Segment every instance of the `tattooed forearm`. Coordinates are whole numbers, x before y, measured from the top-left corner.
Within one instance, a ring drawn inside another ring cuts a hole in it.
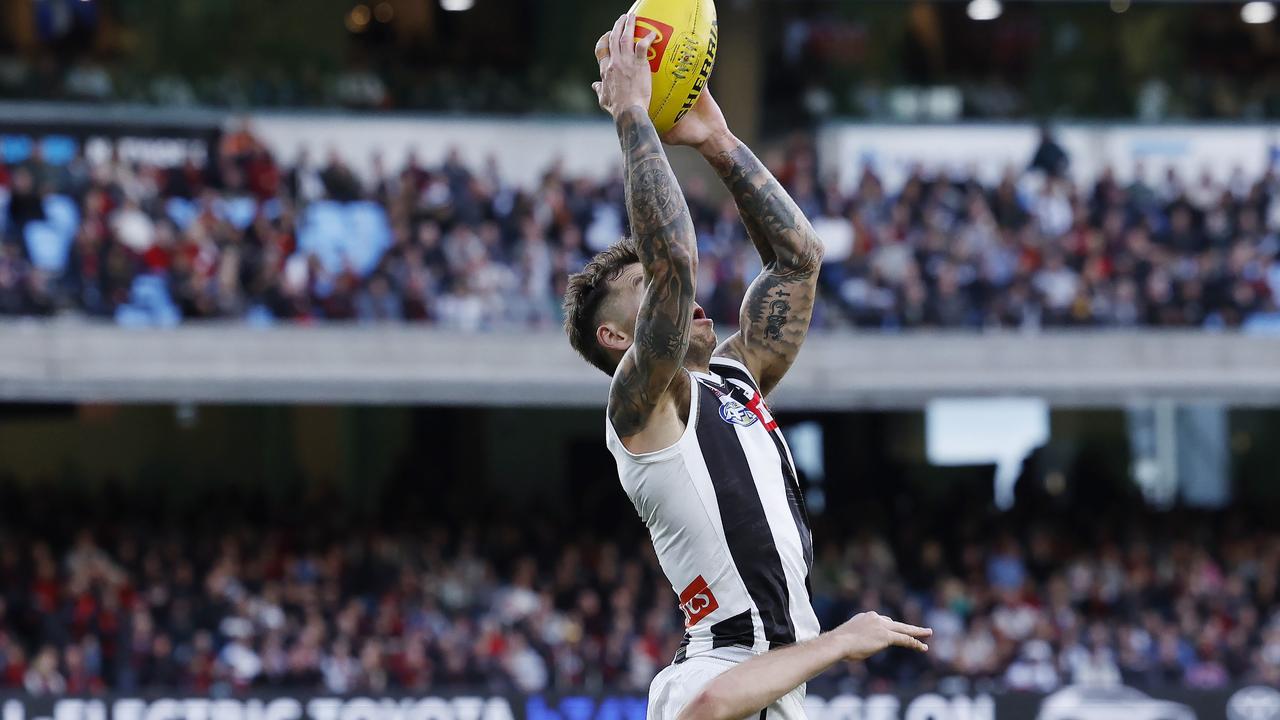
[[[618,117],[618,131],[625,158],[625,180],[626,200],[633,233],[642,252],[651,251],[648,257],[658,260],[669,242],[681,244],[691,252],[695,249],[693,227],[685,201],[668,161],[656,131],[642,108],[633,108]]]
[[[697,261],[695,233],[689,211],[656,132],[643,109],[634,108],[618,116],[618,132],[625,158],[626,197],[631,226],[647,285],[635,328],[635,340],[618,368],[611,391],[609,414],[617,432],[624,437],[638,433],[682,367],[691,331]]]
[[[795,360],[808,330],[817,291],[817,275],[822,259],[822,245],[811,225],[794,201],[746,145],[739,143],[735,148],[709,157],[710,162],[734,196],[744,225],[764,264],[764,270],[748,289],[742,307],[740,332],[722,344],[719,352],[740,360],[753,371],[765,392],[772,389]]]
[[[816,272],[822,256],[822,245],[810,223],[786,191],[748,147],[740,142],[734,150],[722,152],[710,158],[710,162],[734,196],[749,236],[759,251],[766,266],[774,266],[779,272],[799,274]]]

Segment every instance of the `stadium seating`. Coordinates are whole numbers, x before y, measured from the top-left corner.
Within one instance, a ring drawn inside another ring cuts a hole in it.
[[[34,267],[50,273],[61,273],[65,266],[71,237],[62,231],[52,221],[35,221],[27,224],[24,229],[24,237],[28,254]]]
[[[298,252],[316,256],[326,270],[332,273],[340,273],[349,263],[362,277],[370,272],[391,243],[391,235],[385,211],[381,206],[367,201],[344,204],[330,201],[312,203],[307,209],[299,233]]]
[[[25,162],[31,155],[34,144],[33,140],[27,136],[11,135],[0,136],[0,161],[10,164]]]
[[[193,201],[179,197],[172,197],[165,201],[165,211],[167,216],[180,231],[186,231],[199,214],[199,209]]]
[[[299,526],[242,520],[248,508],[209,501],[191,518],[124,510],[91,524],[69,513],[49,522],[0,507],[0,544],[28,549],[34,563],[2,566],[0,604],[0,693],[21,686],[25,661],[47,646],[60,657],[85,651],[98,687],[126,691],[231,692],[254,688],[341,693],[367,688],[371,673],[386,673],[384,691],[409,692],[452,686],[578,691],[595,687],[640,691],[673,654],[684,630],[679,611],[654,559],[618,536],[643,529],[633,519],[594,541],[569,526],[487,524],[468,518],[463,532],[424,518],[403,526],[350,527],[336,509],[299,498]],[[839,665],[809,685],[813,692],[888,692],[911,688],[1051,691],[1063,685],[1108,675],[1147,690],[1280,682],[1280,591],[1276,581],[1280,535],[1207,516],[1080,508],[1069,518],[1033,521],[1006,516],[963,540],[936,526],[925,538],[877,531],[874,523],[829,522],[815,532],[814,605],[827,628],[861,610],[875,610],[936,629],[928,657],[890,652],[865,664]],[[541,668],[524,688],[513,667],[517,651],[521,662]],[[1074,518],[1090,516],[1097,536],[1067,532]],[[1124,531],[1112,539],[1097,513],[1123,520]]]
[[[173,301],[162,277],[147,274],[134,278],[128,301],[117,308],[115,318],[117,323],[125,327],[174,327],[180,322],[181,316]]]
[[[242,231],[248,227],[257,213],[257,203],[252,197],[236,196],[227,198],[218,203],[216,207],[219,215],[230,223],[237,229]]]
[[[526,187],[494,185],[458,163],[387,170],[382,178],[356,178],[339,157],[330,168],[257,167],[257,177],[280,178],[266,187],[171,186],[142,181],[135,166],[99,167],[109,203],[94,205],[96,216],[79,217],[87,189],[55,165],[42,168],[54,191],[43,199],[44,214],[20,235],[32,266],[55,273],[93,271],[97,264],[64,267],[69,245],[80,227],[103,231],[102,250],[119,250],[111,271],[132,277],[154,273],[171,280],[179,266],[204,275],[226,271],[240,282],[207,284],[212,302],[180,302],[183,311],[198,317],[270,313],[275,320],[412,318],[459,328],[545,327],[557,324],[557,301],[568,275],[626,231],[622,192],[615,179],[585,181],[551,172],[548,181]],[[1123,185],[1107,174],[1081,185],[1050,182],[1037,171],[1014,173],[993,186],[967,175],[934,175],[917,168],[890,185],[869,166],[851,191],[795,177],[797,167],[816,168],[811,150],[800,144],[774,165],[829,244],[814,321],[816,332],[850,326],[889,331],[923,327],[1239,327],[1264,332],[1280,309],[1280,213],[1273,208],[1277,180],[1269,175],[1196,186],[1176,178]],[[698,190],[688,195],[700,246],[699,300],[713,318],[737,318],[737,302],[760,262],[732,208]],[[43,312],[42,308],[100,312],[66,291],[92,279],[67,277],[7,306],[7,313]],[[128,245],[114,235],[116,204],[133,197],[152,222],[134,216]],[[9,137],[0,149],[10,166],[28,161],[31,144]],[[165,217],[178,234],[160,245],[150,226]],[[261,153],[232,158],[247,172],[264,161]],[[206,210],[216,222],[192,228]],[[119,316],[135,319],[135,306]]]

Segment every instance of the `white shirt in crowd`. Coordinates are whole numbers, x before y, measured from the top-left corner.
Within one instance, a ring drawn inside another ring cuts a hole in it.
[[[112,229],[119,241],[132,250],[139,253],[146,252],[154,243],[155,227],[149,216],[134,203],[130,201],[111,216],[110,223]]]

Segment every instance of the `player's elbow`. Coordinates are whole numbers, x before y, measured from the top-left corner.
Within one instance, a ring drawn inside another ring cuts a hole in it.
[[[776,261],[778,271],[785,273],[815,273],[820,269],[824,259],[825,250],[821,241],[815,236],[808,236],[801,242],[794,246],[791,252],[779,253]]]
[[[705,688],[681,710],[677,720],[735,720],[729,713],[730,709],[728,699],[718,692],[714,685]]]
[[[811,240],[810,247],[810,262],[815,269],[820,267],[824,260],[825,256],[825,247],[819,238],[815,237]]]
[[[825,254],[825,249],[823,244],[820,239],[815,236],[810,236],[803,245],[802,251],[798,255],[798,260],[802,269],[815,271],[819,269],[823,262]]]

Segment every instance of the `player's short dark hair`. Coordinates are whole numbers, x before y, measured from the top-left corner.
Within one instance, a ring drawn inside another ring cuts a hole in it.
[[[563,305],[565,317],[564,326],[571,345],[584,359],[611,376],[616,369],[616,361],[597,340],[596,330],[599,326],[599,312],[609,294],[612,281],[617,279],[626,266],[640,261],[634,239],[624,238],[591,259],[581,271],[569,277]]]

